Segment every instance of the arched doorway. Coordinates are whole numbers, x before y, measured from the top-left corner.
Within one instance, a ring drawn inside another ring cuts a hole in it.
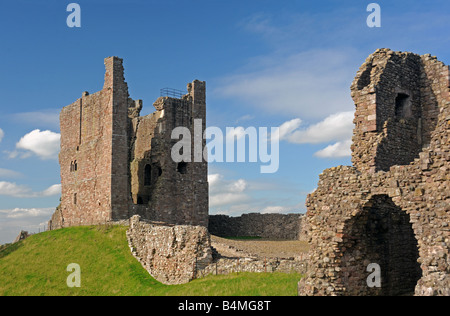
[[[414,294],[415,287],[422,274],[418,260],[419,256],[417,240],[411,225],[409,215],[394,203],[388,195],[376,195],[362,208],[361,212],[351,219],[346,225],[343,252],[341,263],[342,275],[342,281],[347,295],[384,295],[389,296]],[[370,264],[377,264],[380,268],[379,276],[381,280],[381,287],[370,286],[366,279],[372,274],[366,270]]]

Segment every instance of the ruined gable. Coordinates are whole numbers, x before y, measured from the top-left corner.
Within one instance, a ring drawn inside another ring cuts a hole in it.
[[[372,54],[361,67],[352,85],[352,96],[356,105],[352,155],[353,167],[340,166],[325,170],[321,175],[316,191],[308,196],[306,203],[307,211],[303,224],[303,233],[310,242],[309,265],[306,277],[299,282],[299,295],[450,295],[449,259],[450,183],[449,173],[450,165],[450,68],[429,55],[420,56],[410,53],[394,52],[388,49],[381,49]],[[381,276],[381,287],[369,287],[367,281],[369,264],[379,264]]]
[[[387,49],[383,49],[368,57],[360,69],[351,87],[351,94],[356,106],[355,119],[355,127],[352,150],[352,162],[358,170],[371,172],[386,171],[393,165],[407,165],[417,158],[422,150],[430,145],[431,135],[436,127],[440,108],[444,106],[448,96],[448,67],[429,55],[421,56],[411,53],[395,52]]]

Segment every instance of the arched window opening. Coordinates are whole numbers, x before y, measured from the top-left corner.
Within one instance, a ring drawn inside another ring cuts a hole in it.
[[[417,240],[408,213],[395,204],[388,195],[376,195],[362,208],[361,212],[350,220],[345,230],[350,238],[344,238],[345,249],[341,261],[341,270],[345,278],[346,286],[349,290],[348,295],[358,295],[356,294],[389,296],[402,295],[412,295],[416,285],[422,274],[418,260],[419,256]],[[366,281],[367,274],[361,274],[360,271],[366,271],[369,263],[377,263],[380,267],[381,287],[368,287]]]

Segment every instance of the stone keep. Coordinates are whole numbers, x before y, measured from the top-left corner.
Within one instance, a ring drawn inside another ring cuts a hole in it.
[[[450,232],[450,77],[449,67],[430,55],[419,56],[411,53],[397,52],[387,49],[380,49],[368,57],[359,70],[351,88],[351,94],[356,105],[352,151],[353,168],[341,166],[325,170],[321,175],[316,191],[309,195],[306,202],[307,213],[303,220],[303,234],[310,242],[308,269],[305,277],[299,283],[299,295],[450,295],[450,264],[449,260]],[[374,270],[366,270],[372,262],[380,266],[381,287],[369,287],[367,279]]]
[[[171,148],[179,140],[171,140],[172,129],[180,126],[187,127],[194,136],[194,120],[201,119],[201,129],[202,135],[205,128],[206,112],[206,90],[205,83],[197,80],[189,84],[187,94],[176,97],[160,97],[154,104],[156,112],[143,117],[139,116],[142,106],[142,100],[134,100],[129,97],[127,84],[124,77],[123,60],[117,57],[105,58],[105,73],[103,90],[93,94],[84,92],[81,98],[62,109],[60,116],[61,138],[61,150],[59,156],[62,191],[61,204],[53,215],[49,225],[51,229],[80,225],[89,225],[129,219],[132,215],[139,215],[144,219],[179,225],[199,225],[208,227],[208,196],[207,165],[206,161],[197,162],[191,161],[176,163],[171,159]]]

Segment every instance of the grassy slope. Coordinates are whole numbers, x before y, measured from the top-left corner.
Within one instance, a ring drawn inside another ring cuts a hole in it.
[[[155,281],[130,253],[125,236],[126,228],[121,226],[105,227],[76,227],[40,233],[0,251],[0,295],[136,295],[161,295],[197,296],[208,295],[215,296],[228,295],[257,296],[296,295],[297,283],[301,276],[295,273],[291,274],[271,273],[243,273],[227,275],[211,276],[193,281],[184,285],[167,286]],[[70,263],[78,263],[81,268],[81,288],[69,288],[65,282],[70,273],[65,270]]]

